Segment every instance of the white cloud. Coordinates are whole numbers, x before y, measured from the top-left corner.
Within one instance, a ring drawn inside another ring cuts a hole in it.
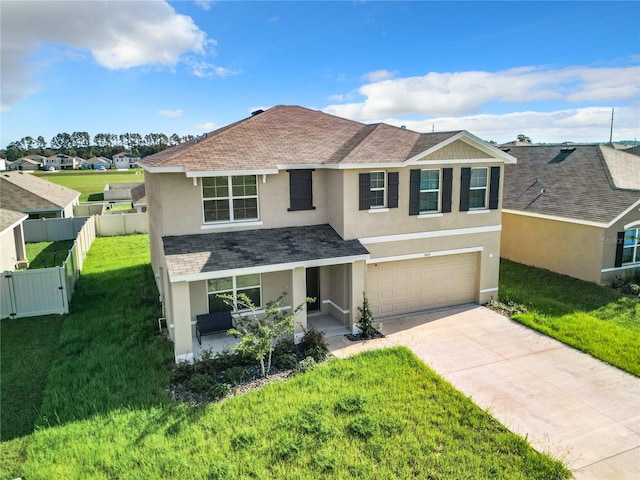
[[[213,122],[206,122],[204,123],[196,123],[194,126],[195,129],[206,131],[211,131],[217,128],[216,124]]]
[[[405,115],[445,116],[477,114],[489,102],[516,104],[543,101],[586,102],[607,102],[630,101],[640,97],[640,66],[599,68],[573,67],[558,69],[528,66],[495,72],[475,71],[444,73],[431,72],[423,76],[383,80],[361,86],[357,92],[364,98],[361,102],[328,105],[326,112],[353,119],[366,120]]]
[[[99,65],[109,69],[123,69],[146,65],[157,65],[174,67],[185,53],[191,52],[205,56],[214,42],[207,40],[207,34],[200,30],[190,17],[179,14],[164,0],[111,2],[107,1],[38,1],[1,1],[2,27],[1,31],[2,107],[5,111],[13,104],[32,95],[38,89],[31,78],[35,66],[28,63],[29,57],[45,44],[63,45],[78,51],[88,51]]]
[[[169,110],[160,110],[158,113],[162,116],[173,118],[181,117],[183,115],[183,111],[181,110],[173,110],[175,111]]]
[[[211,5],[213,4],[215,0],[194,0],[196,5],[197,5],[201,8],[206,11],[210,9]]]
[[[200,78],[222,77],[223,78],[243,73],[241,70],[233,70],[218,66],[201,59],[198,59],[190,57],[185,59],[185,63],[191,68],[192,74]]]
[[[377,82],[387,80],[392,78],[396,75],[394,73],[387,70],[378,70],[366,73],[361,77],[370,82]]]
[[[534,142],[549,143],[568,141],[579,142],[587,142],[608,141],[610,131],[611,107],[587,107],[546,112],[523,111],[505,114],[483,114],[455,117],[443,117],[420,120],[402,120],[394,118],[386,118],[383,122],[398,126],[404,125],[409,129],[421,132],[467,130],[485,140],[492,140],[503,143],[513,140],[521,133],[530,137]],[[640,109],[638,105],[615,108],[613,140],[630,140],[636,138],[640,130]]]

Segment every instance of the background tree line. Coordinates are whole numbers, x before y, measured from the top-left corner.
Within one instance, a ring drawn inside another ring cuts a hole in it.
[[[87,159],[97,156],[111,158],[120,152],[127,151],[142,157],[161,151],[169,147],[196,139],[193,135],[180,136],[174,133],[170,136],[160,133],[151,133],[144,135],[137,133],[126,133],[117,135],[109,133],[98,133],[91,138],[89,132],[74,132],[70,134],[65,132],[56,134],[48,143],[43,136],[33,137],[27,136],[17,141],[12,142],[4,149],[0,151],[0,156],[8,160],[13,161],[30,154],[36,154],[47,156],[58,154],[65,154],[71,156],[76,156]]]

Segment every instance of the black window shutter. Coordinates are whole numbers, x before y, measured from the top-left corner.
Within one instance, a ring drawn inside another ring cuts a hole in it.
[[[452,190],[453,168],[444,168],[443,171],[442,194],[442,212],[445,213],[451,212],[452,204]]]
[[[498,209],[499,199],[500,173],[500,166],[496,167],[491,167],[490,191],[489,202],[489,209]]]
[[[359,210],[368,210],[370,207],[370,175],[367,173],[360,173],[359,176]]]
[[[467,167],[461,169],[461,180],[460,203],[460,211],[469,211],[469,198],[470,186],[471,168]]]
[[[399,172],[390,172],[387,174],[388,188],[387,194],[388,192],[387,204],[388,208],[398,208],[399,184]]]
[[[618,232],[617,237],[616,251],[615,262],[615,267],[621,267],[622,265],[623,252],[625,232],[623,230],[622,232]]]
[[[303,170],[289,170],[290,204],[288,211],[311,210],[315,208],[313,205],[312,180],[312,169],[305,169]]]
[[[421,170],[417,169],[411,169],[410,172],[410,180],[409,203],[409,215],[418,215],[420,207],[419,201],[420,187],[420,180]]]

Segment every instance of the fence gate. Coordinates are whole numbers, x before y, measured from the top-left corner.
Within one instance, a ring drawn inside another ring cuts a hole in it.
[[[45,269],[18,271],[4,271],[0,280],[0,298],[2,319],[11,316],[16,318],[52,314],[63,314],[69,312],[69,305],[65,269],[60,267],[54,267]]]

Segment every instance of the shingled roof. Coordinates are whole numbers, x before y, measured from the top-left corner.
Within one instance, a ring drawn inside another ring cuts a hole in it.
[[[615,184],[606,164],[601,147],[597,145],[522,146],[510,147],[507,153],[517,158],[517,164],[505,166],[503,205],[504,210],[515,210],[525,213],[540,214],[592,222],[608,224],[640,200],[640,189],[620,188]],[[630,160],[636,158],[627,154]]]
[[[63,209],[73,202],[80,196],[80,192],[47,181],[37,177],[30,173],[18,172],[3,172],[0,176],[0,207],[6,209],[22,212],[54,211]]]
[[[169,276],[173,278],[183,276],[283,264],[291,265],[300,262],[331,260],[335,263],[336,259],[357,257],[368,258],[369,253],[358,240],[344,240],[327,224],[318,225],[202,234],[163,237],[164,248]]]
[[[5,209],[0,207],[0,232],[3,232],[8,229],[12,227],[22,220],[28,218],[28,215],[23,213]]]
[[[302,107],[280,105],[209,133],[195,141],[190,141],[144,158],[139,163],[148,168],[180,168],[187,172],[275,169],[279,166],[298,165],[362,164],[403,162],[428,148],[456,135],[459,131],[424,134],[384,124],[365,124]]]

